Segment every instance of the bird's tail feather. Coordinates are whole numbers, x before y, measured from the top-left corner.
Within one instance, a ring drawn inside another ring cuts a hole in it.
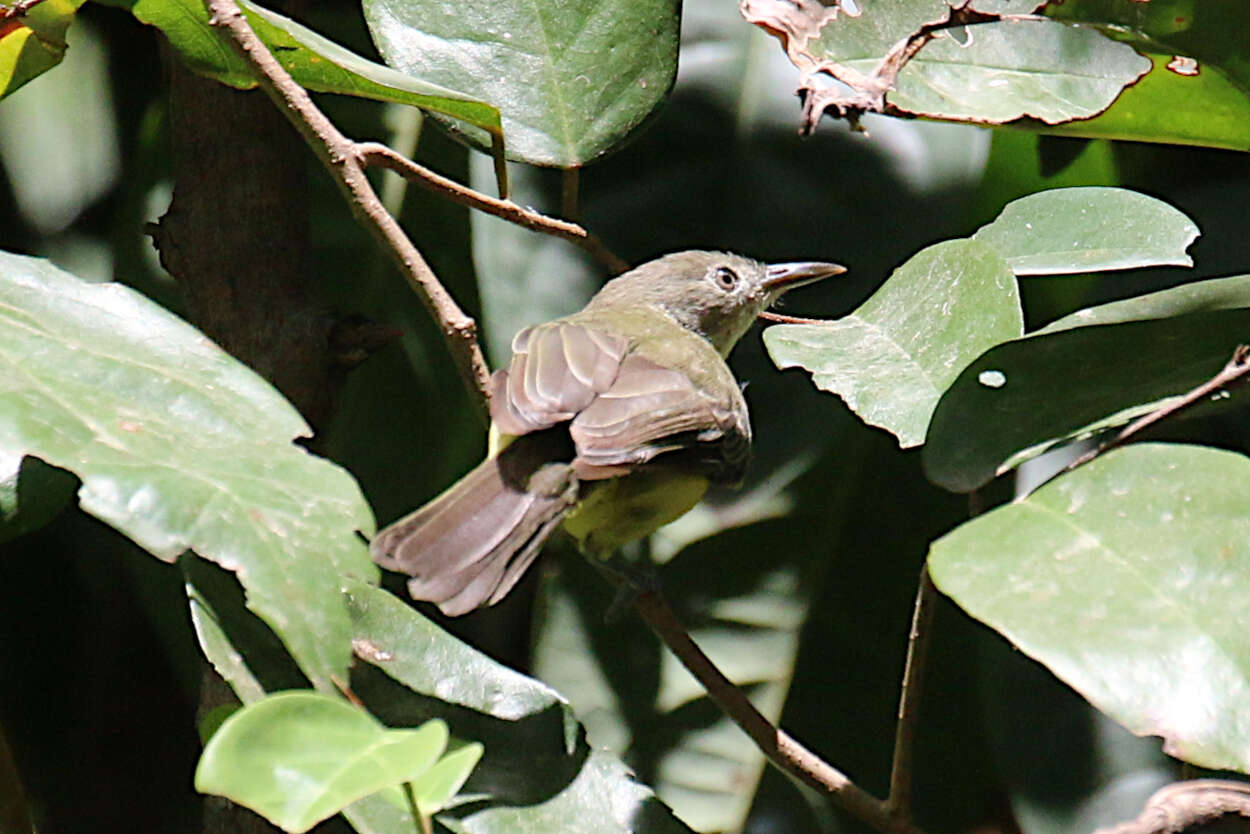
[[[412,575],[408,588],[412,598],[435,602],[446,615],[457,616],[483,605],[495,604],[511,589],[540,552],[543,543],[577,501],[578,483],[558,444],[568,444],[543,432],[518,438],[498,455],[485,461],[431,502],[380,532],[370,544],[374,560],[383,567]]]

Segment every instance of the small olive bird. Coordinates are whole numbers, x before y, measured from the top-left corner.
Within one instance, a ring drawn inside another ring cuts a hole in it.
[[[704,251],[673,253],[637,267],[608,282],[579,313],[521,330],[513,339],[511,361],[491,376],[491,451],[486,460],[429,503],[381,531],[370,543],[377,564],[413,576],[408,585],[412,598],[436,603],[446,615],[456,616],[503,599],[534,560],[548,536],[562,523],[587,554],[601,557],[683,515],[701,499],[710,482],[736,484],[742,480],[750,452],[751,430],[746,402],[725,358],[756,317],[788,289],[846,271],[839,265],[815,262],[768,265],[737,255]]]

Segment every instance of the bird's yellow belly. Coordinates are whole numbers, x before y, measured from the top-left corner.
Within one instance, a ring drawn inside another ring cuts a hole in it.
[[[699,474],[682,473],[669,469],[661,468],[636,472],[629,475],[597,483],[587,490],[587,495],[565,518],[563,526],[577,541],[584,552],[605,557],[626,543],[642,538],[685,514],[699,502],[708,488],[708,478]]]

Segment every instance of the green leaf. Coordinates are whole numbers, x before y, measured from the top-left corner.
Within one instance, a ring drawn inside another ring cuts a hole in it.
[[[387,63],[409,74],[460,89],[499,107],[510,159],[560,168],[581,166],[616,146],[660,105],[675,80],[680,12],[677,0],[572,0],[557,5],[505,0],[474,0],[452,4],[427,0],[369,0],[363,6],[372,35]],[[465,137],[481,145],[481,138],[469,131]]]
[[[76,12],[85,0],[45,0],[18,17],[0,24],[0,98],[5,97],[61,62],[67,47],[65,36]]]
[[[501,665],[463,643],[418,613],[394,595],[365,583],[349,580],[346,584],[348,606],[352,617],[357,655],[413,691],[505,720],[513,720],[564,705],[563,699],[550,687]]]
[[[1161,142],[1245,151],[1250,150],[1250,97],[1217,70],[1208,70],[1197,76],[1178,75],[1167,68],[1172,59],[1172,55],[1147,55],[1153,62],[1153,69],[1134,85],[1126,89],[1109,110],[1091,120],[1069,122],[1045,128],[1045,132],[1058,135],[1132,141]]]
[[[1193,282],[1168,289],[1080,310],[1053,322],[1032,335],[1057,332],[1083,326],[1174,317],[1194,313],[1250,307],[1250,275],[1244,275]]]
[[[171,561],[189,549],[236,572],[248,592],[248,606],[274,628],[309,678],[328,689],[332,675],[344,680],[350,651],[350,622],[338,589],[344,574],[373,581],[377,574],[356,531],[372,532],[373,518],[354,480],[344,470],[290,443],[310,431],[296,411],[262,379],[207,340],[201,333],[128,288],[115,284],[88,284],[42,260],[0,252],[0,449],[9,454],[30,454],[80,477],[79,502],[85,511],[110,524],[161,559]]]
[[[303,832],[357,800],[383,789],[418,779],[437,761],[448,743],[447,724],[435,719],[416,729],[388,729],[364,711],[335,698],[305,691],[274,694],[239,710],[222,724],[206,745],[195,774],[196,790],[226,797],[256,811],[287,832]]]
[[[494,136],[502,136],[498,109],[471,96],[367,60],[289,18],[242,0],[240,5],[254,31],[297,82],[311,91],[335,93],[410,105],[475,126]],[[159,28],[192,70],[240,89],[253,89],[257,82],[251,69],[223,39],[221,34],[209,26],[207,9],[201,0],[104,0],[110,4],[129,9],[140,21]]]
[[[1192,446],[1143,444],[1112,452],[1040,488],[1030,496],[968,522],[932,545],[929,563],[934,582],[966,610],[1001,633],[1134,733],[1160,735],[1168,753],[1205,767],[1250,771],[1250,728],[1237,718],[1250,712],[1250,644],[1244,639],[1250,620],[1243,596],[1250,576],[1250,463],[1240,454]]]
[[[443,809],[460,790],[482,757],[485,748],[479,743],[473,742],[462,745],[444,756],[413,782],[413,791],[420,814],[429,816]]]
[[[967,27],[968,41],[962,44],[947,33],[923,47],[900,74],[894,90],[886,97],[889,103],[908,113],[941,118],[1003,123],[1028,116],[1050,124],[1091,117],[1107,109],[1123,89],[1149,71],[1152,64],[1129,47],[1112,41],[1095,31],[1039,20],[1020,20]],[[870,71],[875,62],[848,62],[861,72]]]
[[[637,830],[639,819],[646,819],[649,832],[689,832],[615,756],[588,748],[567,702],[548,686],[501,665],[452,637],[390,593],[363,583],[348,582],[347,591],[356,629],[356,654],[368,664],[354,671],[353,690],[371,704],[376,704],[387,723],[398,724],[435,715],[446,720],[457,737],[480,741],[487,751],[467,785],[471,791],[490,794],[491,803],[468,803],[447,809],[438,816],[441,824],[456,832],[556,831],[616,834]],[[384,831],[386,825],[404,817],[384,801],[370,797],[344,812],[359,830]]]
[[[771,356],[780,368],[799,366],[811,372],[817,387],[837,394],[866,422],[894,433],[903,449],[920,444],[938,399],[967,363],[992,345],[1017,337],[1024,331],[1017,284],[1010,268],[995,250],[976,240],[954,240],[925,248],[893,273],[881,289],[851,315],[823,325],[779,325],[766,330],[763,338]]]
[[[1096,186],[1047,190],[1008,203],[996,220],[978,230],[972,237],[995,248],[1007,261],[1017,275],[1042,275],[1110,270],[1163,265],[1192,266],[1192,259],[1184,252],[1199,234],[1198,228],[1188,217],[1168,204],[1146,195],[1123,189]]]
[[[1061,441],[1087,436],[1106,427],[1124,424],[1207,381],[1225,365],[1237,344],[1250,341],[1250,310],[1242,309],[1193,314],[1169,319],[1078,328],[1022,339],[994,347],[967,366],[943,396],[934,413],[923,452],[926,474],[933,483],[956,492],[969,492]]]

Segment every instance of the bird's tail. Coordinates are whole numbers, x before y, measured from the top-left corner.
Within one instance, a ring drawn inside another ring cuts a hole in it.
[[[550,431],[520,436],[497,455],[487,459],[432,501],[381,531],[370,543],[373,559],[382,567],[411,575],[408,587],[412,598],[436,603],[446,615],[457,616],[504,598],[538,554],[544,542],[578,500],[578,482],[569,463],[568,439]]]

